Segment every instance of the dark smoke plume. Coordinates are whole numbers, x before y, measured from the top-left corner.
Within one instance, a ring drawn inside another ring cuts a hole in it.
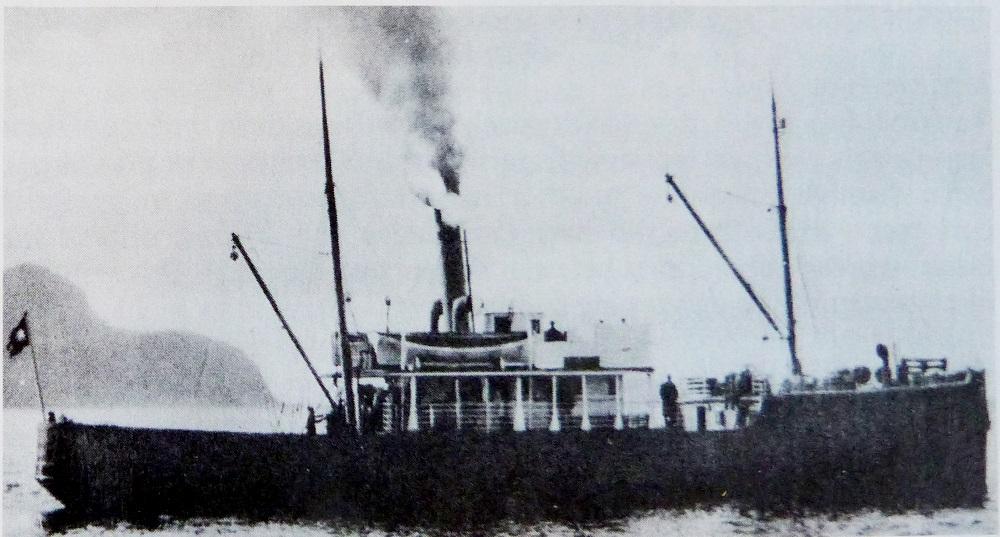
[[[349,19],[360,42],[358,53],[363,76],[376,96],[410,111],[412,127],[434,147],[433,166],[439,171],[447,191],[456,195],[459,191],[459,171],[462,160],[462,154],[454,138],[453,131],[455,120],[447,105],[448,85],[446,43],[438,24],[437,14],[433,8],[409,6],[389,7],[360,7],[348,9]]]

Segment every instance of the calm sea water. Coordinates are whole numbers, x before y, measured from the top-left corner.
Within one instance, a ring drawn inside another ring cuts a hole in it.
[[[898,535],[959,534],[988,535],[997,533],[998,524],[995,500],[984,509],[945,510],[925,514],[917,513],[887,516],[877,512],[866,512],[834,518],[814,517],[763,521],[741,516],[735,509],[721,508],[705,511],[653,511],[594,527],[577,527],[547,523],[531,525],[501,524],[487,533],[499,535],[560,536],[683,535]],[[12,537],[45,535],[44,517],[62,506],[34,481],[34,475],[41,413],[38,409],[12,409],[3,411],[3,535]],[[300,431],[305,421],[305,410],[300,407],[280,407],[270,408],[207,408],[77,409],[63,411],[68,417],[81,422],[236,431]],[[340,524],[311,524],[247,523],[236,520],[190,520],[182,522],[166,521],[161,528],[150,530],[121,524],[111,527],[91,525],[60,529],[65,535],[146,535],[175,537],[201,535],[291,536],[417,535],[447,533],[416,528],[392,532],[345,522]]]

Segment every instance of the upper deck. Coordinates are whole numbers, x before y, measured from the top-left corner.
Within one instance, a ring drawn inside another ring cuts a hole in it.
[[[653,368],[642,365],[603,365],[601,356],[573,354],[582,347],[552,323],[543,332],[541,315],[510,312],[486,314],[486,333],[380,332],[375,346],[364,337],[352,336],[352,348],[361,358],[357,372],[360,421],[369,423],[368,428],[386,432],[431,429],[502,431],[546,430],[647,427],[657,427],[658,401],[652,383]]]

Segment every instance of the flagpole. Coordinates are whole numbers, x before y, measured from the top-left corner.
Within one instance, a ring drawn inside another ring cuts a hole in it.
[[[43,417],[43,421],[46,417],[46,409],[43,396],[40,380],[36,354],[35,345],[31,344],[31,348],[32,358],[37,389]]]
[[[34,341],[32,340],[31,333],[27,320],[28,312],[25,312],[24,317],[25,320],[26,334],[31,351],[35,378],[36,382],[36,387],[43,417],[43,422],[46,418],[46,406],[45,406],[43,393],[41,385],[39,372],[36,353]]]

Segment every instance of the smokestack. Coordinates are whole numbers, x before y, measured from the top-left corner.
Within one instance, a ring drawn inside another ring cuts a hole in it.
[[[459,226],[450,224],[444,220],[440,209],[435,209],[435,218],[438,225],[438,236],[440,244],[445,295],[444,308],[447,313],[449,330],[453,332],[466,333],[470,331],[468,315],[456,315],[456,307],[461,301],[466,300],[469,294],[465,271],[466,267],[464,255],[461,230]],[[459,195],[459,179],[457,171],[446,159],[438,160],[438,169],[447,192]]]
[[[443,220],[440,209],[435,209],[435,218],[438,225],[438,236],[440,244],[445,296],[444,297],[444,309],[448,316],[448,325],[450,331],[465,333],[469,331],[468,316],[457,316],[453,314],[457,301],[465,299],[468,295],[468,290],[465,275],[465,263],[460,228],[449,224]]]

